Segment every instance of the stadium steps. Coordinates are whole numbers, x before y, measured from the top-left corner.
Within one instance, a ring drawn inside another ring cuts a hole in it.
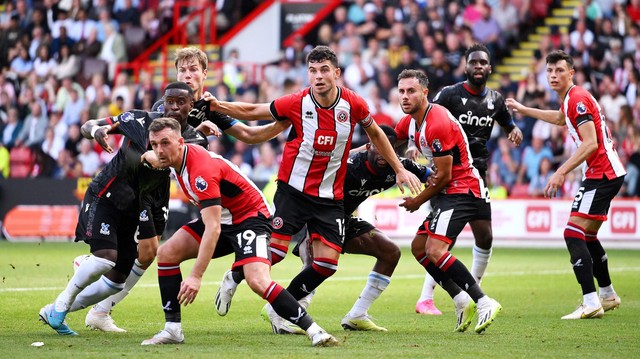
[[[559,8],[552,9],[548,17],[544,19],[541,26],[536,26],[533,32],[520,42],[517,48],[512,49],[510,56],[503,58],[501,64],[494,66],[495,70],[489,79],[488,86],[496,89],[500,87],[499,81],[502,74],[508,73],[512,81],[519,81],[523,80],[530,69],[532,64],[532,58],[535,50],[539,49],[541,42],[545,36],[552,33],[552,27],[557,27],[560,33],[566,33],[571,25],[573,15],[577,6],[582,5],[582,0],[562,0]]]

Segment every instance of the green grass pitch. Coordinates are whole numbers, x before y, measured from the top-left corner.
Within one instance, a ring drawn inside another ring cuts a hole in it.
[[[168,358],[307,358],[311,357],[348,358],[640,358],[640,250],[609,250],[610,268],[615,288],[623,300],[620,309],[606,313],[603,319],[569,321],[559,319],[580,304],[581,294],[564,249],[518,249],[496,248],[482,285],[486,292],[502,303],[503,311],[483,335],[476,335],[472,329],[465,333],[452,333],[455,317],[452,302],[440,288],[436,292],[436,302],[444,314],[436,317],[415,314],[414,307],[422,286],[424,272],[405,247],[391,284],[369,311],[377,323],[389,329],[388,333],[346,332],[341,329],[340,320],[349,310],[361,291],[374,261],[370,256],[346,255],[341,257],[338,272],[320,287],[309,309],[314,319],[340,341],[340,346],[331,348],[313,348],[308,337],[274,335],[258,313],[265,302],[243,284],[239,287],[228,315],[220,318],[215,312],[213,301],[221,276],[232,262],[231,256],[212,261],[203,281],[203,286],[195,302],[182,311],[185,344],[153,347],[140,346],[141,341],[150,337],[163,327],[164,322],[154,264],[128,298],[116,307],[112,314],[118,325],[127,329],[127,333],[100,333],[84,327],[85,310],[68,314],[68,325],[79,333],[79,337],[61,337],[37,320],[39,308],[53,300],[66,284],[71,274],[73,257],[88,252],[88,246],[81,243],[11,243],[0,240],[0,352],[4,358]],[[299,259],[290,254],[285,260],[273,268],[272,277],[285,287],[300,268]],[[471,249],[458,247],[452,252],[469,266],[471,262]],[[182,265],[183,276],[189,274],[191,261]],[[31,347],[32,342],[45,342],[43,347]]]

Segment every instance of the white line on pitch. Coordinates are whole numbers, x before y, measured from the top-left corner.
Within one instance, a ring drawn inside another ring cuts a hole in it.
[[[526,271],[498,272],[486,273],[484,277],[504,277],[513,276],[536,275],[563,275],[573,273],[571,270],[543,270],[541,271]],[[25,287],[21,288],[0,288],[0,293],[7,292],[49,291],[59,291],[63,289],[62,287],[34,287],[32,288]],[[357,276],[353,277],[341,277],[329,278],[328,281],[333,281],[337,282],[342,281],[358,281],[365,280],[367,276]],[[407,279],[420,279],[424,278],[424,274],[410,274],[406,275],[394,275],[392,278],[396,280]],[[611,272],[640,272],[640,267],[620,267],[608,269]],[[157,287],[157,283],[149,284],[138,284],[136,287],[144,288]],[[214,281],[212,282],[203,282],[202,286],[219,285],[220,281]],[[279,283],[288,283],[292,278],[286,279],[273,279]]]

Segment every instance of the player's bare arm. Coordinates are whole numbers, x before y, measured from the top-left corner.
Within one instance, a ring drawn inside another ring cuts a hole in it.
[[[394,170],[396,174],[396,183],[403,194],[404,192],[403,185],[407,185],[412,195],[415,195],[421,192],[422,185],[419,179],[415,175],[404,168],[397,155],[383,131],[374,121],[370,126],[365,128],[366,131],[371,141],[376,147],[380,153]]]
[[[520,103],[512,98],[507,98],[505,103],[508,107],[514,111],[519,113],[525,116],[536,118],[549,123],[561,126],[565,125],[565,120],[564,115],[562,111],[556,110],[542,110],[525,106]]]
[[[194,266],[189,276],[183,280],[178,297],[178,301],[185,306],[193,302],[199,291],[203,275],[206,270],[215,250],[221,230],[221,206],[215,205],[201,209],[201,214],[205,227]]]
[[[107,142],[109,133],[113,133],[117,128],[119,126],[120,122],[111,123],[108,119],[104,118],[106,119],[90,120],[81,126],[81,133],[85,138],[90,139],[95,139],[98,144],[106,151],[109,153],[113,153],[114,150],[111,147]]]
[[[232,102],[220,101],[211,94],[207,92],[203,95],[203,99],[210,103],[210,109],[227,115],[236,118],[244,120],[273,120],[270,110],[270,104],[266,103],[256,104],[240,102]]]
[[[148,166],[152,168],[158,168],[156,169],[164,168],[161,164],[161,163],[157,156],[153,150],[149,150],[141,155],[141,162]]]
[[[256,126],[249,126],[242,122],[238,122],[224,132],[248,144],[257,144],[265,142],[274,138],[286,129],[291,126],[291,122],[288,120],[283,121],[275,121],[266,125]]]
[[[453,156],[447,155],[448,156],[435,157],[433,159],[435,166],[439,169],[437,175],[430,176],[433,185],[425,186],[424,190],[415,197],[414,198],[408,197],[403,198],[404,200],[399,206],[404,207],[407,211],[412,212],[419,210],[420,206],[439,193],[446,187],[451,180],[452,172]]]
[[[587,160],[598,148],[596,131],[595,126],[593,121],[588,121],[579,126],[578,130],[583,142],[580,145],[574,154],[563,164],[559,168],[550,178],[543,192],[545,197],[552,198],[556,196],[560,188],[562,188],[566,174],[570,172]]]
[[[196,127],[196,130],[202,132],[204,135],[209,136],[214,136],[218,137],[222,135],[222,133],[218,127],[219,126],[215,125],[212,121],[206,120]]]

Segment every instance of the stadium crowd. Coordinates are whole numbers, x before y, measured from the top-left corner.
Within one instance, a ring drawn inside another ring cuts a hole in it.
[[[159,86],[148,73],[143,73],[138,83],[131,83],[125,72],[115,76],[115,64],[125,62],[133,56],[132,38],[141,29],[145,45],[151,43],[167,30],[173,10],[173,0],[15,0],[6,3],[0,17],[0,176],[16,178],[45,176],[59,178],[93,176],[113,156],[80,135],[80,126],[88,120],[112,116],[132,108],[148,110],[159,97]],[[207,89],[222,101],[267,102],[307,85],[305,54],[315,45],[327,45],[335,50],[343,67],[340,82],[365,98],[376,122],[393,126],[403,115],[395,86],[397,76],[403,69],[420,68],[428,74],[431,98],[443,87],[464,79],[463,51],[475,41],[484,42],[492,51],[494,65],[548,12],[553,1],[514,0],[436,1],[412,0],[357,0],[344,2],[317,30],[305,37],[296,37],[292,45],[284,50],[281,61],[265,66],[261,82],[255,82],[249,67],[238,61],[238,51],[230,51],[222,66],[208,69],[216,85]],[[527,106],[556,109],[559,100],[549,88],[546,80],[544,58],[551,49],[563,49],[576,59],[575,83],[590,90],[601,106],[618,152],[628,171],[621,196],[640,196],[640,89],[640,0],[588,0],[575,11],[572,24],[566,32],[555,29],[543,39],[529,66],[523,66],[524,81],[512,81],[508,74],[502,74],[498,90],[506,97],[513,97]],[[565,130],[515,113],[516,123],[524,133],[521,147],[513,146],[497,128],[489,144],[491,155],[489,176],[494,196],[538,196],[555,168],[576,149]],[[211,149],[230,159],[257,182],[267,182],[277,171],[285,138],[284,134],[266,144],[250,146],[229,136],[211,139]],[[223,31],[258,2],[217,1],[217,26]],[[566,180],[563,196],[571,199],[582,176],[578,171]],[[354,147],[367,141],[364,131],[354,134]],[[84,71],[92,62],[101,65],[97,73]],[[118,144],[118,136],[111,136],[112,147]]]

